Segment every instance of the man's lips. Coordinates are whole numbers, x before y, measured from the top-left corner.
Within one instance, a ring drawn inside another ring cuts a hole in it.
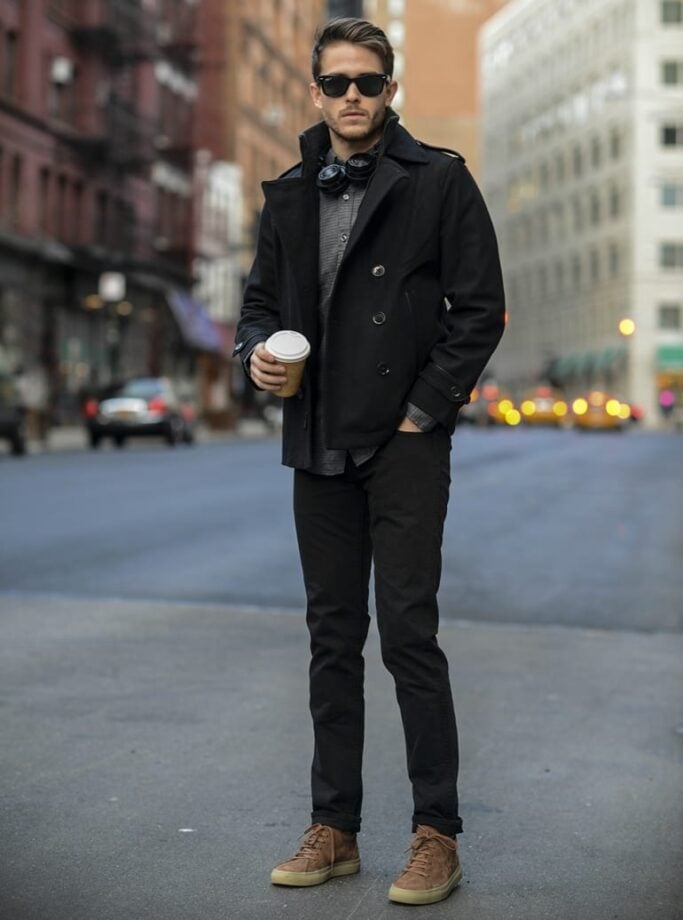
[[[366,113],[362,112],[355,111],[353,112],[348,112],[342,113],[342,117],[365,117]]]

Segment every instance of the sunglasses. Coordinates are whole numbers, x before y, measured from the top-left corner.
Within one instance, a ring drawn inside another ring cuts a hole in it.
[[[343,96],[347,91],[351,83],[355,84],[360,94],[366,97],[376,97],[382,93],[386,85],[392,79],[389,75],[381,73],[370,73],[351,78],[342,74],[320,75],[316,81],[324,95],[337,98]]]

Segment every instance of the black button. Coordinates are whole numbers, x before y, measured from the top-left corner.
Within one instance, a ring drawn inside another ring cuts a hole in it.
[[[387,376],[390,372],[390,368],[383,362],[377,363],[377,372],[382,376]]]
[[[460,390],[457,386],[450,386],[450,392],[451,396],[455,399],[460,399],[464,397]]]
[[[385,273],[385,268],[382,264],[372,267],[372,273],[374,277],[382,277]]]
[[[386,316],[384,312],[378,312],[373,315],[372,319],[373,323],[377,325],[383,325],[386,321]]]

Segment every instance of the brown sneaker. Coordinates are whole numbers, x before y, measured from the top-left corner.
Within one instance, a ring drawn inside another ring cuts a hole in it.
[[[442,835],[432,827],[420,824],[411,846],[411,856],[406,867],[391,887],[389,893],[389,899],[394,902],[417,905],[434,903],[445,899],[462,879],[462,871],[460,867],[456,842],[453,838]]]
[[[314,886],[325,882],[333,877],[355,874],[360,870],[360,862],[355,833],[347,832],[325,825],[317,823],[306,829],[303,842],[293,857],[275,867],[271,873],[271,882],[278,885],[295,886]]]

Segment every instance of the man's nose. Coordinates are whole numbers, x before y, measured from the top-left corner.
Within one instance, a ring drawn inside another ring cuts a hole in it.
[[[355,82],[351,82],[348,87],[346,94],[346,99],[349,101],[360,101],[361,95],[356,86]]]

